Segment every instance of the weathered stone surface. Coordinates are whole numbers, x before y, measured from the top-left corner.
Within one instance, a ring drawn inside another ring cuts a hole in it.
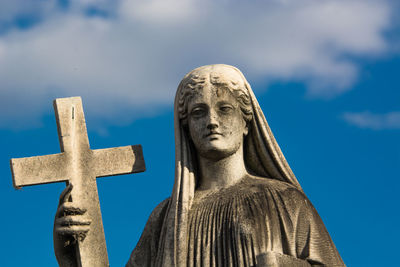
[[[77,266],[90,267],[95,267],[109,266],[96,182],[97,177],[125,174],[144,171],[145,167],[141,145],[105,149],[91,150],[89,144],[82,105],[80,97],[55,99],[54,103],[61,149],[61,153],[50,155],[15,159],[11,159],[11,167],[14,185],[17,189],[24,186],[65,181],[74,186],[70,196],[75,205],[87,210],[83,216],[91,221],[90,230],[84,239],[77,242],[76,258]]]
[[[266,253],[260,254],[257,258],[258,264],[257,262],[257,267],[291,267],[289,266],[298,267],[311,267],[311,264],[309,263],[305,260],[298,259],[294,257],[278,253],[272,252],[268,252]]]
[[[171,197],[156,207],[149,219],[141,237],[126,266],[168,267],[173,266],[244,266],[249,267],[260,266],[310,266],[314,264],[328,266],[344,266],[342,261],[322,221],[314,208],[307,198],[285,159],[270,129],[256,98],[244,76],[239,70],[231,66],[218,64],[200,67],[187,74],[180,83],[175,98],[175,121],[176,161],[175,182]]]

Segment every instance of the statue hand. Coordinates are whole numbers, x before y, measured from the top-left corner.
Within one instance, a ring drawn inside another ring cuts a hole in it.
[[[55,218],[53,234],[54,248],[57,260],[60,266],[78,266],[76,256],[76,251],[75,246],[78,241],[83,241],[90,228],[90,221],[82,217],[82,216],[87,210],[82,208],[75,206],[70,197],[73,186],[70,184],[65,188],[61,194],[58,207]]]

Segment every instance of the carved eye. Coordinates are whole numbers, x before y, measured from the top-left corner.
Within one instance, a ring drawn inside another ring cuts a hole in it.
[[[231,111],[232,109],[233,111],[233,107],[230,105],[222,105],[221,107],[220,105],[220,109],[219,107],[220,111],[221,111],[226,113]]]
[[[199,117],[203,116],[206,112],[206,110],[204,108],[200,107],[196,107],[192,109],[190,113],[191,116],[195,117]]]

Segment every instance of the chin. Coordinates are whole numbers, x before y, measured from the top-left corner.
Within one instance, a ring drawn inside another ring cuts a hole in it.
[[[209,145],[202,147],[202,148],[199,152],[200,156],[212,160],[220,160],[228,157],[234,154],[237,150],[237,149],[228,148],[215,145]]]

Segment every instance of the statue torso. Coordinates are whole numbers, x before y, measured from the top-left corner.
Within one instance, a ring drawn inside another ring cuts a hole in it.
[[[238,183],[230,187],[212,193],[196,192],[194,200],[189,213],[188,224],[189,245],[188,266],[237,266],[238,262],[242,266],[255,266],[257,255],[271,249],[278,252],[288,254],[295,254],[296,252],[281,243],[281,224],[286,225],[285,231],[293,232],[294,228],[291,222],[291,214],[287,214],[283,206],[282,197],[287,198],[281,194],[288,190],[297,190],[288,184],[268,179],[247,177]],[[284,214],[277,212],[277,206]]]
[[[324,264],[328,266],[344,266],[342,261],[331,239],[315,209],[302,192],[291,185],[280,181],[264,178],[248,177],[233,186],[209,193],[196,191],[187,219],[187,237],[188,243],[187,266],[256,266],[258,256],[264,254],[284,255],[294,260],[299,259],[306,261],[312,264]],[[132,254],[127,266],[153,266],[157,254],[163,221],[168,206],[169,198],[158,206],[150,217],[141,239]]]

